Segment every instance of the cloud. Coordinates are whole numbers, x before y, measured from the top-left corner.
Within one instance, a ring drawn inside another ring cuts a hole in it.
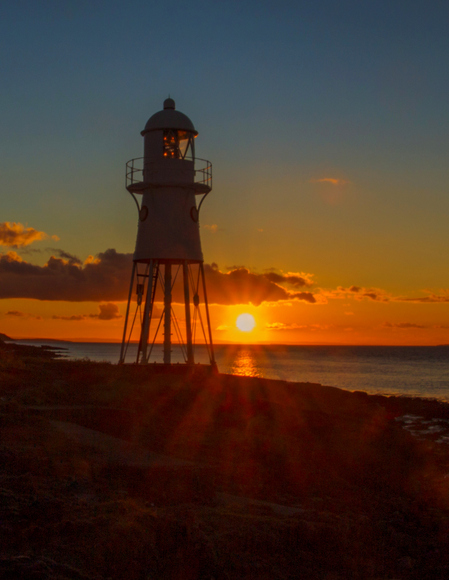
[[[370,300],[377,301],[388,302],[389,298],[381,291],[366,291],[361,294],[362,299],[363,298],[369,298]]]
[[[47,251],[51,251],[52,253],[56,254],[57,257],[61,258],[67,262],[69,264],[73,264],[80,265],[83,263],[82,262],[78,257],[71,254],[60,249],[50,248],[48,248]]]
[[[51,256],[45,265],[41,266],[34,265],[24,260],[14,250],[0,256],[0,298],[32,298],[40,300],[51,300],[80,302],[85,301],[110,302],[123,301],[127,299],[132,268],[132,254],[122,254],[113,249],[109,249],[94,257],[90,256],[83,264],[79,258],[61,250],[55,250],[56,255]],[[265,302],[293,301],[298,300],[313,304],[319,301],[319,296],[307,290],[312,284],[310,274],[274,272],[256,273],[243,266],[232,267],[228,272],[221,272],[216,264],[204,264],[209,303],[222,304],[250,304],[259,305]],[[182,302],[184,296],[178,285],[173,296],[174,301]],[[113,310],[105,310],[97,316],[110,316]]]
[[[349,188],[347,187],[350,183],[350,181],[344,179],[333,177],[323,177],[321,178],[313,178],[309,180],[309,183],[314,184],[314,194],[321,198],[326,203],[333,206],[343,203],[347,198]]]
[[[269,330],[274,330],[278,331],[285,330],[291,330],[306,329],[308,325],[299,325],[295,323],[287,324],[282,323],[278,322],[273,322],[275,323],[270,323],[265,326]]]
[[[203,228],[208,230],[212,233],[216,233],[218,229],[218,225],[217,224],[213,224],[211,225],[204,225]]]
[[[406,323],[392,323],[386,322],[381,325],[385,328],[392,328],[407,329],[411,328],[422,329],[427,328],[427,326],[414,323],[404,322]]]
[[[87,316],[89,315],[73,315],[69,316],[59,315],[54,315],[53,314],[52,319],[56,320],[73,321],[80,321],[84,320],[89,317]]]
[[[252,272],[243,266],[235,267],[227,272],[220,271],[215,263],[204,266],[205,271],[208,299],[210,303],[221,304],[252,304],[257,306],[265,302],[276,302],[288,300],[298,300],[313,303],[317,301],[313,292],[295,291],[300,287],[308,287],[312,283],[306,277],[296,274],[283,274],[271,272],[261,274]],[[290,285],[294,290],[285,287]]]
[[[296,323],[292,323],[288,324],[277,322],[273,322],[275,323],[270,323],[265,326],[269,330],[281,331],[298,330],[303,330],[307,329],[307,331],[327,330],[334,325],[313,324],[303,325],[299,325]]]
[[[78,257],[60,249],[53,249],[54,253],[42,267],[28,262],[12,250],[0,255],[0,298],[25,298],[54,301],[85,302],[99,302],[102,306],[98,314],[85,316],[108,320],[119,317],[118,311],[113,303],[127,300],[133,259],[132,254],[119,253],[114,249],[109,249],[94,256],[89,256],[84,262]],[[332,289],[313,288],[313,275],[301,272],[283,272],[272,269],[261,273],[255,272],[242,265],[229,267],[226,271],[221,271],[216,263],[204,265],[209,303],[223,305],[252,304],[257,306],[263,303],[272,305],[298,301],[314,304],[323,304],[328,300],[352,298],[357,301],[365,300],[382,303],[400,302],[419,303],[449,303],[449,290],[443,290],[438,293],[428,290],[423,297],[394,296],[381,289],[356,285],[342,286]],[[173,302],[183,303],[183,291],[180,284],[174,288]]]
[[[442,294],[437,294],[433,292],[427,291],[429,295],[422,297],[413,297],[409,298],[405,297],[400,297],[396,300],[401,301],[419,303],[445,303],[449,302],[449,294],[447,290],[442,290]]]
[[[382,289],[374,288],[366,288],[359,286],[353,285],[347,288],[339,286],[334,290],[322,290],[324,296],[331,299],[342,299],[351,298],[360,301],[366,299],[379,302],[389,302],[396,299]]]
[[[344,299],[351,298],[357,301],[367,300],[385,303],[392,303],[403,302],[420,304],[433,303],[449,303],[449,290],[445,289],[438,293],[428,290],[422,290],[428,295],[420,297],[394,296],[382,289],[376,288],[366,288],[361,286],[353,285],[349,287],[338,286],[336,289],[316,289],[314,294],[318,302],[320,297],[323,299]]]
[[[37,266],[25,261],[13,251],[0,255],[0,298],[32,298],[40,300],[55,300],[81,302],[86,301],[108,302],[126,300],[129,288],[129,282],[132,266],[132,254],[120,254],[113,249],[109,249],[99,254],[93,261],[82,264],[78,258],[62,251],[57,252],[60,257],[51,256],[44,266]]]
[[[72,315],[68,316],[60,315],[55,315],[51,317],[56,320],[75,321],[80,321],[88,319],[110,320],[122,318],[117,305],[113,303],[99,304],[99,314],[92,314]]]
[[[290,285],[294,287],[299,287],[310,286],[313,284],[310,274],[297,273],[293,273],[281,274],[274,272],[269,272],[264,275],[268,280],[277,284],[286,284]]]
[[[31,318],[36,319],[41,321],[42,317],[38,315],[34,315],[20,311],[15,310],[11,310],[6,312],[5,315],[8,316],[20,318]]]
[[[336,178],[329,177],[325,177],[323,178],[313,178],[308,181],[311,183],[326,183],[330,184],[334,186],[342,186],[351,183],[347,180]]]
[[[91,315],[91,317],[97,317],[101,320],[111,320],[121,318],[121,314],[119,312],[118,306],[113,303],[108,303],[99,305],[100,313],[97,315]]]
[[[2,222],[0,225],[0,245],[17,248],[27,246],[33,243],[33,242],[51,238],[56,241],[60,239],[56,236],[50,236],[44,232],[36,230],[30,227],[26,227],[20,223],[10,222]]]

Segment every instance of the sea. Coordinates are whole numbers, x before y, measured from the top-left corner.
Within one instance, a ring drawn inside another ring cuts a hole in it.
[[[425,397],[449,402],[449,345],[433,346],[351,346],[253,345],[214,345],[216,363],[221,373],[278,379],[294,382],[306,382],[337,387],[353,391],[358,390],[374,394],[390,394]],[[115,343],[26,340],[20,344],[45,345],[59,348],[62,356],[66,358],[117,363],[120,355],[120,345]],[[195,362],[208,363],[208,353],[205,346],[198,344],[195,348]],[[174,345],[172,352],[172,363],[183,362],[181,347]],[[125,362],[135,362],[137,346],[130,344]],[[162,345],[154,345],[154,353],[162,362]]]

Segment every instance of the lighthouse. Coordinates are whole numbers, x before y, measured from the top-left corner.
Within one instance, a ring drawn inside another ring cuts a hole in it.
[[[137,354],[134,363],[173,365],[173,345],[178,344],[177,353],[182,352],[182,362],[188,365],[195,365],[195,346],[200,343],[206,345],[208,362],[216,370],[199,227],[199,216],[202,203],[212,188],[212,166],[210,162],[195,157],[195,139],[198,134],[192,122],[187,116],[176,109],[174,100],[169,98],[164,101],[163,109],[151,116],[141,134],[144,138],[144,157],[129,160],[126,165],[126,188],[134,199],[138,212],[138,227],[119,363],[125,363],[130,343],[138,336]]]

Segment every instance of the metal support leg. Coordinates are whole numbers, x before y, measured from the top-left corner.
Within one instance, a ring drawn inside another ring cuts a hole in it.
[[[203,289],[205,305],[206,314],[208,329],[210,344],[211,361],[211,365],[216,368],[212,338],[211,326],[209,313],[207,297],[205,280],[203,262],[200,262],[200,270],[202,278],[203,284]]]
[[[194,359],[192,341],[191,315],[190,306],[189,281],[188,263],[186,259],[183,263],[183,273],[184,293],[185,309],[186,331],[187,353],[187,364],[194,364]]]
[[[136,268],[136,264],[137,263],[133,262],[133,266],[130,285],[126,313],[125,318],[125,322],[122,341],[119,364],[123,364],[125,355],[126,343],[126,337],[128,320],[129,316],[130,306],[132,296],[132,292]]]
[[[165,263],[165,277],[164,300],[164,364],[171,364],[171,303],[172,299],[171,290],[172,280],[171,263]]]
[[[144,313],[141,337],[140,345],[140,349],[142,353],[141,360],[142,365],[147,363],[147,354],[148,340],[151,317],[152,310],[153,286],[153,260],[151,260],[149,267],[147,287],[147,292]],[[138,352],[137,358],[139,358],[139,354]]]

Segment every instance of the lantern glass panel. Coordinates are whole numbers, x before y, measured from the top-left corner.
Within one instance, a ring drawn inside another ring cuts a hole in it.
[[[189,150],[189,146],[191,142],[191,135],[189,132],[185,131],[178,131],[179,149],[181,158],[185,158]]]

